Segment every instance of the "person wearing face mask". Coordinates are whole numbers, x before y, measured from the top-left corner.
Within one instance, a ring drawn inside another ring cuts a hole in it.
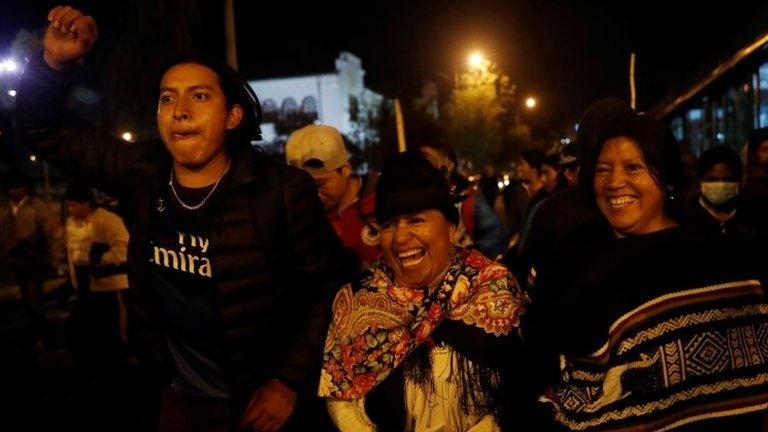
[[[717,146],[703,153],[697,167],[697,174],[700,184],[700,192],[691,204],[692,216],[692,222],[696,225],[706,234],[712,234],[726,238],[736,238],[753,241],[765,235],[765,227],[761,227],[760,217],[749,205],[745,205],[741,198],[743,168],[738,153],[725,146]]]

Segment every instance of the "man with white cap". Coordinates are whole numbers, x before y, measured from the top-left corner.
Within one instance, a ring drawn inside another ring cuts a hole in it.
[[[372,188],[365,184],[364,179],[353,173],[341,134],[337,129],[326,125],[308,125],[294,132],[290,137],[286,145],[285,152],[288,164],[306,171],[313,177],[318,187],[318,194],[328,217],[345,247],[353,253],[360,264],[374,260],[380,255],[377,234],[370,224],[366,222],[365,215],[373,214],[374,204]]]

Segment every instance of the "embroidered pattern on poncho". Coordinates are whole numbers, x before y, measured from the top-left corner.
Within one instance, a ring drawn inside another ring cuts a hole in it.
[[[669,429],[704,419],[757,411],[768,408],[768,306],[760,282],[751,280],[687,290],[666,295],[648,302],[621,317],[611,326],[606,343],[591,355],[578,358],[564,357],[560,386],[552,390],[543,398],[555,406],[557,421],[572,430],[588,430],[657,431]]]
[[[337,295],[333,305],[333,318],[324,349],[319,395],[343,399],[361,398],[383,380],[416,348],[427,340],[443,319],[457,320],[476,327],[496,336],[508,335],[512,329],[519,327],[520,317],[524,311],[525,297],[512,275],[505,267],[486,258],[478,252],[455,248],[449,267],[440,284],[430,294],[426,289],[397,286],[383,260],[376,261],[366,271],[356,293],[350,285],[344,286]]]

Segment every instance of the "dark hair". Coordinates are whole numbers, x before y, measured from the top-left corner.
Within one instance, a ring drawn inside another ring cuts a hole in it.
[[[725,163],[733,171],[735,176],[741,179],[743,172],[742,162],[738,154],[732,149],[724,145],[720,145],[703,152],[696,168],[697,178],[702,179],[706,173],[719,163]]]
[[[92,189],[86,185],[81,183],[73,183],[65,192],[63,198],[65,200],[73,201],[81,203],[87,203],[94,207],[96,201]]]
[[[546,165],[555,168],[556,171],[559,171],[561,168],[561,155],[558,153],[554,153],[550,155],[545,157],[542,161],[542,165]]]
[[[571,144],[567,145],[562,149],[561,153],[561,157],[560,164],[563,169],[577,169],[580,165],[580,155],[578,152],[578,147],[576,143],[572,142]]]
[[[629,104],[615,97],[607,97],[599,100],[595,102],[586,109],[579,121],[577,133],[576,142],[570,145],[575,145],[574,149],[574,153],[583,165],[594,151],[594,148],[600,144],[600,140],[608,128],[621,116],[634,112]],[[593,178],[586,176],[586,171],[582,169],[579,176],[579,185],[586,185],[593,182]]]
[[[189,63],[204,66],[212,70],[218,76],[221,87],[225,97],[226,106],[228,110],[237,104],[243,109],[243,117],[240,123],[235,129],[227,131],[226,140],[227,151],[231,154],[235,154],[244,147],[250,146],[261,139],[260,123],[262,119],[261,106],[257,96],[246,80],[236,71],[226,64],[199,54],[182,54],[164,65],[160,70],[155,89],[159,87],[162,78],[168,70],[177,65]]]
[[[545,158],[545,154],[542,150],[535,148],[531,148],[521,151],[520,157],[528,163],[531,167],[535,169],[540,173]]]
[[[596,172],[596,164],[600,153],[606,141],[612,138],[625,137],[634,141],[640,150],[652,177],[665,195],[664,210],[667,215],[679,222],[685,215],[679,194],[684,181],[682,164],[679,146],[677,141],[669,128],[657,120],[647,115],[632,111],[619,117],[611,124],[604,128],[604,132],[583,166],[585,186],[594,204],[595,200],[594,180]]]

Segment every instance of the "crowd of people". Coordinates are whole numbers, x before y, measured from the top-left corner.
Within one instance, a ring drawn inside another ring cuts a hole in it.
[[[127,367],[157,378],[143,396],[158,395],[159,412],[147,427],[163,431],[295,430],[388,431],[610,430],[764,430],[768,425],[768,265],[768,130],[755,130],[743,156],[723,145],[705,151],[696,168],[697,185],[687,183],[678,143],[667,126],[613,97],[595,102],[582,116],[576,142],[552,154],[532,147],[519,154],[512,183],[500,191],[494,167],[489,167],[477,186],[458,172],[458,155],[443,141],[424,142],[387,160],[380,173],[356,175],[338,129],[313,124],[293,132],[285,147],[285,164],[255,150],[261,114],[257,96],[233,69],[201,56],[182,56],[164,67],[157,84],[157,140],[129,144],[69,115],[66,104],[74,64],[89,52],[98,35],[94,19],[68,6],[51,9],[41,57],[31,59],[18,90],[16,122],[25,142],[39,157],[80,180],[65,192],[67,269],[73,286],[104,318],[104,326],[77,341],[83,352],[115,353]],[[4,257],[11,261],[33,324],[40,327],[40,268],[53,227],[51,212],[22,179],[12,178],[5,184],[12,203],[0,217]],[[104,191],[121,202],[122,218],[95,204],[91,187]]]

